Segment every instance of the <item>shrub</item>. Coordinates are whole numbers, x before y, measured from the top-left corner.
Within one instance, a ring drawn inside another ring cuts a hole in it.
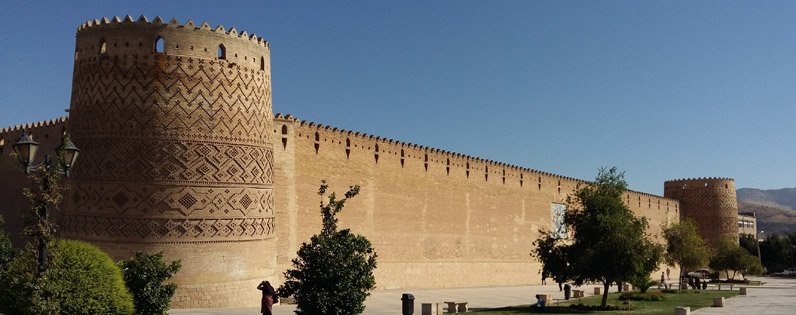
[[[702,292],[699,290],[686,290],[668,289],[664,289],[666,290],[662,290],[659,292],[670,294],[699,294]]]
[[[661,292],[651,292],[643,293],[631,292],[627,292],[629,293],[624,293],[617,299],[621,300],[644,301],[665,301],[667,296]]]
[[[579,310],[590,311],[588,312],[595,311],[629,311],[634,310],[637,308],[631,304],[615,305],[607,305],[603,306],[599,305],[587,305],[580,303],[582,304],[573,304],[568,307]]]
[[[2,274],[2,272],[6,270],[11,261],[13,261],[18,254],[17,250],[13,248],[12,243],[8,234],[4,230],[0,230],[0,277]],[[4,220],[2,216],[0,216],[0,229],[4,224]]]
[[[11,299],[7,309],[10,313],[20,314],[60,313],[65,314],[134,314],[132,295],[125,288],[120,269],[113,262],[110,257],[95,246],[84,242],[72,240],[56,240],[47,247],[51,250],[49,268],[41,278],[35,278],[37,261],[32,251],[18,257],[10,265],[5,282],[9,289],[8,295]]]
[[[166,314],[169,308],[171,299],[175,292],[177,285],[174,283],[163,284],[163,282],[169,279],[180,269],[181,265],[179,260],[173,261],[167,266],[162,259],[162,252],[154,253],[147,253],[139,251],[134,257],[127,260],[120,261],[118,265],[122,270],[125,283],[132,293],[134,298],[135,309],[137,314],[154,315],[161,315]]]
[[[329,315],[342,314],[348,315],[361,313],[365,310],[364,301],[376,284],[372,270],[376,267],[376,255],[370,243],[364,236],[353,234],[347,229],[337,231],[337,219],[335,215],[341,211],[346,200],[355,196],[359,191],[359,185],[350,189],[342,200],[336,200],[334,192],[330,195],[328,204],[321,203],[323,226],[321,233],[311,237],[310,243],[303,243],[299,250],[296,258],[292,260],[293,268],[284,273],[286,282],[279,288],[277,295],[282,297],[295,296],[297,304],[296,314],[325,314]],[[324,196],[327,186],[324,180],[318,194]]]

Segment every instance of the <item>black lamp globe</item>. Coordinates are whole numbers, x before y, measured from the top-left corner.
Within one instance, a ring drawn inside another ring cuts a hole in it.
[[[76,161],[80,151],[71,141],[67,135],[64,142],[56,149],[57,154],[59,154],[60,159],[60,163],[63,168],[65,177],[69,177],[69,171]],[[63,151],[63,155],[61,155],[62,149]]]
[[[17,155],[20,162],[26,168],[26,173],[30,173],[30,167],[34,159],[39,146],[39,144],[31,139],[28,134],[27,131],[23,131],[23,135],[19,139],[13,146],[14,151]]]

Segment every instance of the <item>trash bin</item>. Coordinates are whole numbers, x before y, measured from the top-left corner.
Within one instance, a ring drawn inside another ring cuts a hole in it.
[[[564,294],[565,300],[569,300],[571,296],[571,285],[567,284],[565,284],[564,287]]]
[[[404,293],[401,298],[402,302],[402,314],[405,315],[412,315],[414,311],[414,297],[412,294]]]

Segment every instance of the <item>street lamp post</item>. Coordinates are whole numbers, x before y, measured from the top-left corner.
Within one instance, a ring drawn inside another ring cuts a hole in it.
[[[46,174],[51,171],[53,166],[52,162],[48,155],[45,155],[44,160],[40,165],[32,165],[40,145],[32,139],[24,129],[23,134],[20,138],[13,146],[14,151],[25,170],[26,175],[35,171],[44,170]],[[58,161],[61,167],[60,173],[66,177],[69,177],[69,170],[74,164],[80,151],[71,141],[68,136],[65,136],[60,146],[55,149],[58,157]],[[38,238],[38,260],[37,277],[39,277],[46,271],[47,255],[47,247],[44,233],[39,233]],[[47,202],[45,201],[38,207],[37,212],[39,220],[47,221]],[[44,175],[41,186],[43,194],[49,194],[51,191],[51,184],[47,175]]]

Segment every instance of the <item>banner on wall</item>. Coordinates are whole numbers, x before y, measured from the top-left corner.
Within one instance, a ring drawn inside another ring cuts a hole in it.
[[[567,230],[564,221],[567,209],[567,206],[564,204],[556,203],[552,203],[551,209],[552,219],[552,226],[551,224],[552,235],[554,238],[563,239],[567,239]]]

